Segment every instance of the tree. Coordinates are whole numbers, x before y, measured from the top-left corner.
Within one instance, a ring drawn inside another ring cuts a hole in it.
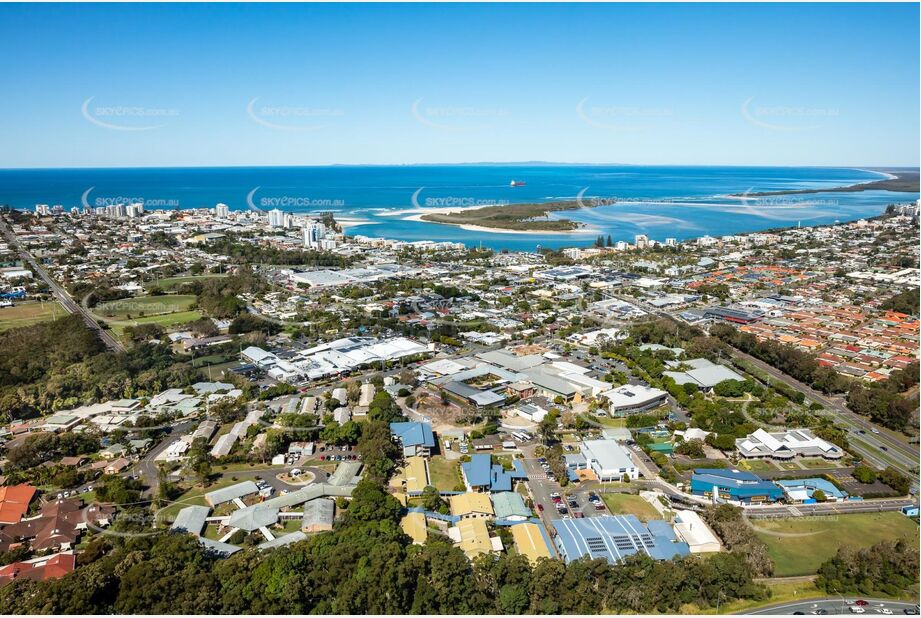
[[[856,480],[863,484],[871,484],[875,483],[877,479],[877,473],[873,468],[859,463],[853,470],[852,475]]]
[[[442,498],[438,490],[433,486],[426,486],[423,490],[421,498],[423,508],[429,511],[436,512],[447,512],[447,504]]]
[[[820,489],[816,489],[813,493],[812,497],[815,501],[819,503],[823,503],[827,501],[827,497],[824,491]]]

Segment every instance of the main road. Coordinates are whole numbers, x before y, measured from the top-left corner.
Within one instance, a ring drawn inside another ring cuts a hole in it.
[[[891,465],[910,476],[917,485],[918,475],[919,448],[905,443],[888,434],[886,429],[879,429],[873,423],[850,410],[837,399],[823,394],[766,363],[748,354],[730,346],[731,353],[733,357],[750,363],[774,379],[784,383],[826,408],[835,419],[851,432],[849,439],[852,450],[860,454],[881,468]],[[650,314],[677,323],[682,323],[671,314],[633,297],[625,298],[615,297],[638,306]]]
[[[95,332],[105,345],[114,352],[122,352],[126,349],[120,342],[107,331],[101,328],[93,315],[72,299],[66,291],[52,279],[31,253],[21,245],[4,218],[0,215],[0,228],[10,245],[18,251],[24,262],[28,263],[31,267],[48,286],[65,310],[72,314],[79,314],[88,327]]]
[[[807,600],[792,602],[778,603],[738,613],[746,615],[790,615],[797,614],[832,615],[851,614],[851,607],[862,607],[863,615],[910,614],[917,614],[918,603],[877,599],[867,599],[867,605],[861,606],[856,606],[854,602],[858,598],[853,596],[849,599],[843,597]]]

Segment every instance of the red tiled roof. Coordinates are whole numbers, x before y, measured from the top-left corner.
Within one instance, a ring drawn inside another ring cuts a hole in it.
[[[0,523],[18,523],[27,512],[31,501],[34,497],[36,492],[35,488],[26,484],[20,484],[20,485],[0,487]]]

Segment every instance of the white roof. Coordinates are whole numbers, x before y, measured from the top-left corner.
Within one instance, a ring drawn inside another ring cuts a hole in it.
[[[674,526],[676,533],[692,547],[696,546],[713,544],[720,545],[720,541],[696,512],[688,510],[677,510]]]
[[[661,390],[642,385],[635,385],[627,384],[602,393],[602,396],[608,399],[615,408],[626,407],[638,407],[651,402],[666,395],[666,392]]]
[[[582,454],[588,459],[592,459],[597,462],[600,468],[604,470],[612,470],[627,469],[636,467],[629,455],[619,443],[614,440],[590,440],[582,442]]]

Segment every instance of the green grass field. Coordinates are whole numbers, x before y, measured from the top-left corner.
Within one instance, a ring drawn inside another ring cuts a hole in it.
[[[833,556],[842,545],[866,547],[884,540],[893,540],[903,537],[910,539],[916,548],[919,544],[918,524],[897,512],[885,512],[797,518],[774,520],[752,520],[757,534],[768,546],[770,556],[775,564],[775,577],[781,577],[814,574],[821,564]],[[769,532],[792,533],[815,533],[808,536],[782,537],[773,535]]]
[[[820,458],[806,458],[800,460],[800,464],[809,469],[822,469],[835,468],[839,467],[837,463]]]
[[[632,514],[642,521],[648,521],[654,519],[661,519],[661,516],[655,508],[640,496],[631,494],[613,493],[603,493],[601,496],[610,513],[613,514]]]
[[[197,320],[203,316],[200,312],[193,310],[154,316],[149,316],[140,318],[118,321],[106,321],[113,331],[120,339],[125,328],[129,326],[135,326],[145,324],[157,324],[166,329],[168,329]]]
[[[453,491],[457,485],[461,483],[460,468],[460,460],[448,460],[440,456],[433,456],[429,462],[429,471],[430,481],[433,486],[443,491]]]
[[[147,296],[121,299],[101,303],[94,308],[93,312],[104,319],[121,319],[147,317],[187,311],[196,302],[196,297],[192,295],[162,295],[160,296]]]
[[[181,276],[161,279],[154,281],[148,282],[144,284],[145,289],[149,289],[158,287],[166,292],[186,283],[214,278],[224,277],[227,275],[215,274],[206,274],[208,275],[188,276]]]
[[[754,471],[754,472],[761,471],[775,471],[778,469],[772,463],[762,460],[743,460],[738,463],[738,467],[743,470]]]
[[[67,312],[55,301],[41,303],[37,302],[18,303],[11,307],[0,308],[0,332],[10,329],[27,326],[65,316]]]

